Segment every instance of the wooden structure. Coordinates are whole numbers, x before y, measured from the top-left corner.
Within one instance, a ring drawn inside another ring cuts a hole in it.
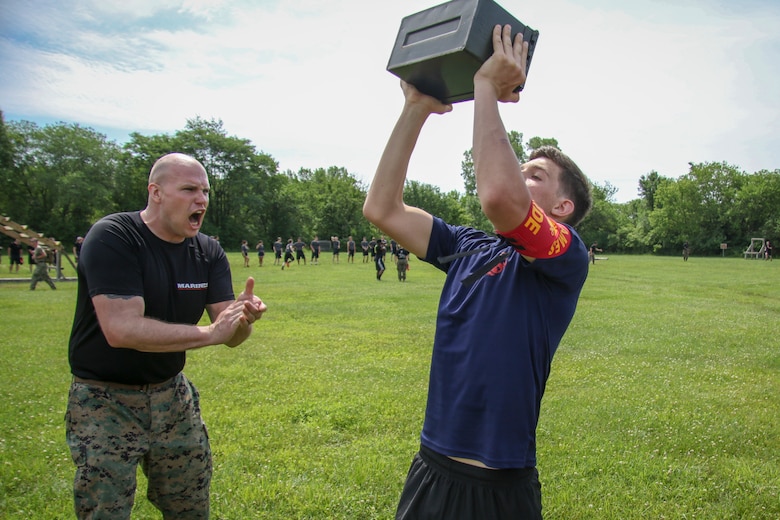
[[[754,259],[763,258],[766,250],[765,242],[765,238],[751,238],[751,243],[749,247],[743,252],[745,260],[751,255]]]
[[[63,255],[73,268],[75,273],[76,265],[60,241],[47,237],[42,234],[29,229],[27,225],[22,225],[15,222],[6,216],[0,216],[0,232],[14,239],[18,239],[21,243],[31,246],[34,238],[40,243],[49,254],[49,263],[53,265],[56,270],[56,280],[65,280],[62,272],[61,260]]]

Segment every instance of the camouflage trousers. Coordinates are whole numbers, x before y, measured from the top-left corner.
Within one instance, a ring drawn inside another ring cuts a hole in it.
[[[407,272],[408,260],[404,258],[399,258],[397,262],[397,266],[398,276],[399,281],[405,281],[406,279]]]
[[[165,519],[206,519],[209,515],[209,492],[212,470],[212,459],[206,428],[201,418],[199,395],[194,387],[181,372],[168,382],[139,390],[116,388],[112,384],[71,382],[66,415],[66,437],[76,469],[74,484],[75,513],[79,519],[129,519],[135,496],[137,467],[139,462],[148,481],[147,499],[162,512]]]
[[[33,290],[36,288],[38,282],[42,281],[47,283],[52,289],[56,289],[55,285],[51,279],[48,273],[48,265],[44,262],[40,262],[36,264],[34,272],[31,281],[30,289]]]

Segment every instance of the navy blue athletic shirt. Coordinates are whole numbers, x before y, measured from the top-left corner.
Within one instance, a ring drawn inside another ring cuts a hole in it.
[[[503,240],[472,228],[451,226],[435,217],[426,260],[447,273],[439,305],[431,366],[427,407],[421,438],[422,445],[444,455],[475,459],[495,468],[520,468],[536,466],[535,434],[541,402],[553,356],[574,314],[577,301],[588,272],[588,252],[579,236],[571,228],[572,242],[565,253],[557,257],[529,262]],[[462,283],[467,277],[503,254],[507,257],[472,284]],[[442,265],[437,259],[460,252],[481,250]]]
[[[186,353],[147,353],[131,349],[110,347],[99,326],[91,297],[103,294],[144,297],[146,316],[170,323],[197,324],[202,316],[206,305],[234,299],[231,276],[226,256],[218,242],[201,233],[178,244],[163,241],[153,234],[143,222],[139,212],[111,214],[96,223],[85,237],[78,265],[78,296],[69,348],[69,360],[73,374],[82,378],[130,384],[144,384],[162,382],[174,376],[184,368]]]

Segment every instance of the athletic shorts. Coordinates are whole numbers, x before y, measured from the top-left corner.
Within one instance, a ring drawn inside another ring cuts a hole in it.
[[[399,503],[395,520],[457,519],[461,520],[518,519],[542,520],[541,489],[536,468],[492,470],[460,463],[422,446],[413,459]]]

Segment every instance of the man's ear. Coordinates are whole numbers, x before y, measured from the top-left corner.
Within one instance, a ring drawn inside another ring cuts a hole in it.
[[[565,222],[570,214],[572,214],[575,208],[574,203],[570,199],[566,198],[561,198],[552,209],[551,214],[556,220]]]
[[[148,189],[149,199],[156,202],[159,202],[161,196],[160,191],[160,186],[155,183],[149,183],[147,189]]]

